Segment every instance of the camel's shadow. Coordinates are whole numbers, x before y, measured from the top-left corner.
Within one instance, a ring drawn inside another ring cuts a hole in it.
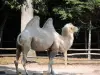
[[[0,66],[0,71],[1,69],[0,74],[1,75],[16,75],[16,73],[15,68],[4,66]],[[43,74],[43,72],[41,71],[33,71],[27,70],[29,75],[52,75],[50,74]],[[55,74],[58,75],[78,75],[75,73],[58,73],[60,74]],[[21,74],[19,75],[25,75],[25,74],[24,70],[20,69],[19,70]],[[45,70],[44,72],[46,72]]]

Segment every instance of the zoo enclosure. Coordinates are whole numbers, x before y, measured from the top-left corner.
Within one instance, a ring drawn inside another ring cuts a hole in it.
[[[91,55],[100,55],[100,53],[94,53],[92,52],[91,54],[91,51],[100,51],[100,49],[70,49],[67,51],[79,51],[76,53],[69,53],[68,52],[67,57],[69,56],[82,55],[86,55],[91,57]],[[12,56],[16,56],[16,54],[0,54],[0,56],[8,56],[8,57]],[[0,50],[16,50],[16,48],[0,48]],[[87,51],[85,53],[81,52],[82,51]],[[92,60],[90,59],[92,58],[88,59],[88,60]],[[80,51],[81,53],[78,52]],[[90,51],[90,52],[89,53],[89,51]]]
[[[73,49],[71,49],[67,52],[72,51],[77,52],[75,53],[69,53],[67,54],[68,58],[70,56],[80,56],[81,58],[82,55],[86,55],[89,61],[90,59],[91,61],[91,56],[93,55],[97,56],[98,55],[99,57],[100,54],[98,53],[94,53],[96,52],[94,51],[99,52],[100,50],[100,40],[99,42],[100,38],[100,33],[99,29],[95,29],[97,30],[92,30],[91,37],[91,47],[92,48],[88,49],[88,31],[87,30],[83,30],[80,32],[78,38],[79,36],[78,41],[76,37],[72,48]],[[8,48],[8,46],[5,48],[0,48],[0,50],[4,51],[7,50],[8,50],[8,52],[9,54],[4,54],[0,53],[0,56],[15,56],[15,54],[11,54],[10,55],[9,51],[15,51],[16,49],[15,47],[14,49],[15,45],[13,48]],[[11,38],[9,42],[5,42],[7,41],[9,41],[4,39],[3,40],[4,44],[5,43],[4,45],[4,47],[6,43],[6,45],[10,45],[12,39]],[[12,44],[14,45],[15,40],[14,42],[13,40]],[[4,36],[5,38],[7,37],[5,36]],[[83,50],[84,52],[85,53],[82,52]],[[14,38],[16,39],[15,36]],[[94,52],[92,52],[93,50]]]

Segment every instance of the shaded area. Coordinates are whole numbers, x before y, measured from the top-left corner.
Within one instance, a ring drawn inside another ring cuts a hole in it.
[[[100,65],[95,65],[97,64],[93,65],[69,65],[65,67],[63,66],[65,65],[63,65],[57,64],[59,65],[55,65],[54,68],[56,75],[100,75],[100,69],[99,71]],[[27,70],[29,75],[43,75],[43,72],[47,72],[47,65],[38,65],[33,63],[33,64],[27,66]],[[7,65],[0,65],[0,71],[2,71],[2,74],[4,70],[6,73],[6,75],[16,75],[15,67],[14,64],[9,64],[9,66]],[[21,74],[25,75],[25,73],[22,66],[21,65],[20,63],[19,72],[20,70]]]
[[[6,70],[6,73],[5,70],[0,71],[0,75],[2,74],[3,75],[16,75],[16,72],[12,70],[15,70],[15,68],[12,68],[4,66],[0,66],[0,68],[5,69],[5,68],[9,70]],[[43,72],[39,71],[33,71],[27,70],[29,75],[43,75]],[[68,73],[64,72],[66,73],[61,73],[55,75],[78,75],[75,73]],[[23,71],[25,70],[19,69],[20,71],[21,74],[24,75],[26,74],[21,73],[22,72],[26,73]]]

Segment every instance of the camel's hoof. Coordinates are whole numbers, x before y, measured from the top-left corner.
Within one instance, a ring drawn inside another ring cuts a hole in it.
[[[51,75],[57,75],[55,73],[51,73]]]
[[[56,75],[54,71],[51,71],[51,73],[52,75]]]
[[[18,75],[22,75],[22,73],[20,71]]]
[[[52,75],[47,71],[43,71],[43,75]]]
[[[28,75],[28,73],[25,74]]]
[[[15,60],[14,62],[15,66],[18,66],[18,62]]]

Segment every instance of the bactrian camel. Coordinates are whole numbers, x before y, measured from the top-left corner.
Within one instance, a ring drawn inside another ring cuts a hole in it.
[[[16,60],[14,61],[16,68],[17,75],[19,73],[18,68],[18,61],[21,53],[22,51],[22,64],[25,70],[26,74],[27,75],[28,75],[28,73],[25,67],[26,65],[27,58],[27,54],[30,49],[32,49],[36,51],[43,51],[47,50],[48,51],[49,61],[48,68],[48,72],[52,74],[52,75],[56,75],[55,74],[52,67],[53,62],[53,58],[55,57],[58,52],[64,52],[66,51],[72,46],[74,38],[74,32],[77,32],[78,30],[78,28],[71,23],[66,24],[62,29],[62,35],[58,34],[53,26],[53,20],[54,19],[50,18],[47,20],[42,28],[40,28],[39,24],[40,18],[37,16],[36,16],[31,20],[30,20],[25,29],[18,35],[17,39],[17,43],[16,48],[17,46],[16,55]]]

